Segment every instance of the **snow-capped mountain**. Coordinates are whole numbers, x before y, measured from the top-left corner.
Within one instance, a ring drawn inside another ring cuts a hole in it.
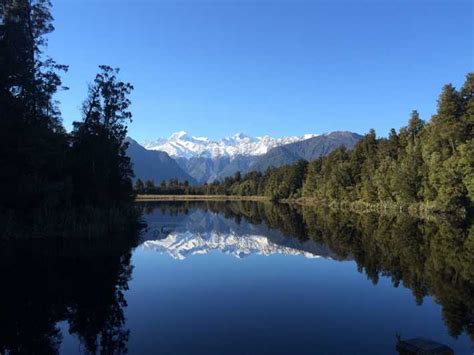
[[[277,167],[288,164],[292,164],[301,159],[309,161],[328,154],[332,151],[342,146],[351,149],[362,136],[352,132],[338,131],[321,134],[307,134],[300,136],[291,136],[279,138],[273,138],[269,136],[253,137],[241,134],[215,141],[205,137],[194,137],[181,130],[175,133],[168,138],[163,138],[140,145],[131,139],[132,144],[128,152],[135,170],[135,177],[145,181],[150,179],[159,182],[173,178],[183,181],[187,180],[191,183],[201,184],[221,180],[238,172],[243,174],[253,171],[263,172],[270,167]],[[173,167],[173,164],[164,164],[165,160],[169,162],[171,160],[177,163],[178,167]]]
[[[209,158],[214,158],[227,157],[232,158],[239,155],[246,156],[256,156],[265,154],[271,149],[279,146],[301,141],[317,136],[317,134],[308,134],[301,136],[293,136],[278,138],[274,138],[269,136],[253,137],[240,133],[217,141],[213,141],[206,137],[198,137],[192,136],[183,131],[172,134],[168,139],[160,138],[154,141],[150,141],[144,142],[143,146],[147,149],[152,150],[163,151],[175,158],[192,158],[196,157]]]
[[[161,153],[171,157],[179,166],[182,171],[189,176],[187,181],[201,184],[234,175],[238,171],[243,174],[253,171],[263,172],[270,167],[277,167],[288,164],[292,164],[301,159],[309,161],[328,154],[332,151],[342,146],[351,149],[362,136],[352,132],[338,131],[321,134],[307,134],[300,136],[292,136],[277,138],[273,138],[269,136],[255,137],[240,134],[214,141],[206,137],[194,137],[181,130],[168,137],[142,143],[143,150],[155,155]],[[160,177],[166,175],[165,179],[170,179],[167,169],[160,164],[152,167],[154,169],[145,169],[149,161],[143,158],[143,154],[134,154],[131,150],[130,157],[136,169],[136,177],[145,180],[152,179],[156,182],[161,182]],[[183,181],[182,174],[176,174],[172,177]]]

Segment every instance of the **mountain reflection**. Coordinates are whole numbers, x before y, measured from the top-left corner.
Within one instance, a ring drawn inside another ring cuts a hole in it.
[[[178,259],[216,249],[241,257],[254,253],[268,255],[274,253],[329,257],[340,260],[354,259],[360,272],[364,273],[376,285],[381,275],[390,277],[394,287],[403,286],[410,289],[417,303],[421,304],[425,296],[432,296],[442,307],[444,321],[451,335],[456,337],[465,332],[474,340],[474,227],[471,220],[460,221],[445,219],[422,220],[402,214],[398,215],[357,214],[315,207],[292,207],[287,205],[247,202],[192,202],[147,203],[142,206],[148,212],[147,221],[149,225],[144,246],[168,253]]]
[[[145,234],[145,238],[157,238],[153,240],[147,240],[141,245],[146,249],[150,249],[169,254],[173,258],[181,260],[189,256],[199,254],[206,254],[214,250],[240,258],[246,257],[252,254],[256,254],[268,256],[273,254],[292,255],[301,255],[308,258],[327,257],[337,257],[325,245],[309,239],[303,240],[284,235],[280,230],[268,228],[264,223],[254,224],[236,217],[230,219],[219,213],[206,211],[202,209],[195,209],[182,215],[168,216],[163,220],[163,213],[147,215],[148,232]]]

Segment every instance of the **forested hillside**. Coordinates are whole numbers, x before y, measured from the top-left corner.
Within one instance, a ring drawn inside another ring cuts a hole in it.
[[[244,195],[263,195],[275,200],[303,198],[310,201],[346,203],[356,203],[367,206],[406,208],[410,206],[431,211],[463,213],[473,207],[474,195],[474,73],[469,73],[463,86],[458,90],[450,84],[444,86],[438,100],[438,108],[436,114],[427,122],[421,119],[417,111],[413,111],[406,126],[398,130],[392,129],[386,138],[378,138],[373,129],[356,143],[351,151],[344,147],[333,150],[330,154],[308,162],[301,160],[291,165],[287,165],[277,168],[270,168],[263,173],[256,171],[245,174],[237,173],[232,177],[196,188],[181,190],[182,193],[223,194]],[[285,147],[280,147],[283,153],[293,156],[295,154]]]

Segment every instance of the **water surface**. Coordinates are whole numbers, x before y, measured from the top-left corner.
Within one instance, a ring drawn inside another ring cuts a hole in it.
[[[148,227],[136,248],[124,241],[108,240],[78,247],[72,244],[51,247],[40,253],[39,248],[23,245],[4,253],[1,272],[10,288],[2,297],[2,330],[0,349],[55,351],[69,354],[106,351],[118,353],[211,354],[343,354],[396,354],[396,335],[406,338],[424,336],[450,346],[459,354],[473,354],[473,274],[474,236],[469,226],[442,222],[423,222],[406,216],[384,217],[369,215],[363,217],[315,209],[294,209],[287,206],[245,202],[189,202],[141,204]],[[16,323],[13,328],[7,326],[13,319]]]

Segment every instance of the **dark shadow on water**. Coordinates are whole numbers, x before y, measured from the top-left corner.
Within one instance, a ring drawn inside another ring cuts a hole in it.
[[[138,240],[138,234],[119,237],[92,240],[32,241],[16,241],[0,244],[0,275],[2,282],[2,292],[0,292],[0,354],[8,351],[13,354],[53,354],[59,352],[62,338],[57,322],[67,321],[69,332],[80,339],[82,349],[89,353],[126,353],[129,330],[123,327],[125,320],[123,310],[127,303],[122,292],[127,290],[133,267],[130,263],[131,252]]]

